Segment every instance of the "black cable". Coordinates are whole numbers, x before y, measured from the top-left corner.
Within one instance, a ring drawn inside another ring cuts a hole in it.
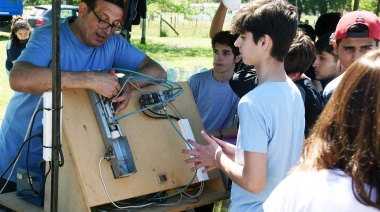
[[[30,184],[31,190],[38,196],[36,197],[40,196],[40,191],[36,191],[33,186],[31,181],[28,179],[30,179],[29,166],[29,158],[30,146],[30,142],[28,142],[27,150],[26,155],[26,168],[28,180],[29,186]],[[31,125],[29,133],[29,137],[33,136],[32,135],[33,128],[35,120],[35,118],[38,112],[42,111],[44,109],[38,109],[34,114],[32,118]],[[41,138],[41,142],[42,144],[42,140]]]
[[[36,135],[35,135],[31,137],[26,139],[21,146],[18,152],[13,160],[8,166],[5,171],[1,174],[0,178],[4,178],[3,177],[8,170],[10,169],[17,159],[19,155],[20,155],[23,148],[26,143],[27,142],[36,137],[41,137],[42,135],[43,134],[38,134]]]
[[[148,117],[150,118],[159,119],[167,119],[168,116],[173,119],[177,120],[177,121],[181,119],[178,116],[168,115],[158,113],[150,109],[147,109],[147,110],[156,115],[158,116],[152,116],[146,113],[145,110],[142,110],[142,113]],[[147,108],[145,104],[144,106],[141,102],[140,106],[141,104],[141,109]]]
[[[59,145],[58,149],[59,147],[59,157],[60,155],[59,167],[63,167],[64,163],[64,157],[62,149],[62,145]]]
[[[36,193],[36,192],[33,188],[31,189],[24,189],[20,191],[17,192],[16,196],[20,198],[34,198],[43,197],[43,195],[45,188],[47,176],[49,175],[51,168],[51,162],[49,162],[49,169],[48,169],[46,174],[43,177],[41,185],[40,191]],[[31,194],[25,195],[21,193],[25,192],[30,192],[33,191],[34,195]],[[40,167],[44,165],[42,164],[47,162],[46,161],[41,161],[39,165]],[[29,183],[30,185],[30,182]]]

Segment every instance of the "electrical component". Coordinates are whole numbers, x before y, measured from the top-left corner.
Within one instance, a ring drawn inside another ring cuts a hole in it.
[[[139,102],[143,105],[148,105],[157,103],[162,102],[164,102],[169,99],[172,98],[172,95],[170,91],[168,90],[162,90],[158,91],[149,93],[142,94],[140,98],[139,97]]]
[[[189,122],[188,119],[180,119],[178,122],[183,136],[187,141],[189,139],[195,141],[195,139]],[[198,180],[199,182],[204,181],[209,179],[209,178],[207,173],[202,173],[202,171],[206,168],[204,167],[203,167],[199,169],[198,168],[197,173]],[[187,144],[187,148],[190,149],[194,149],[194,148],[191,144]]]
[[[158,175],[157,178],[157,179],[159,183],[163,183],[163,182],[167,181],[167,178],[165,174],[160,174],[162,175]]]
[[[17,170],[17,195],[18,197],[23,199],[36,205],[43,206],[44,204],[44,169],[42,168],[29,168],[29,171],[24,168],[18,167]]]
[[[117,178],[129,176],[137,172],[129,145],[126,136],[122,136],[121,130],[116,118],[113,106],[111,100],[100,95],[89,89],[88,92],[94,111],[103,140],[106,149],[106,153],[105,158],[108,158],[111,163],[112,170],[115,178]]]
[[[46,161],[51,161],[52,159],[52,110],[53,112],[52,103],[52,91],[45,91],[43,95],[43,109],[44,107],[43,113],[43,117],[42,121],[43,127],[43,159]],[[60,125],[62,128],[62,117],[60,120],[61,124]],[[62,94],[61,96],[61,103],[62,101]],[[60,110],[61,115],[62,114],[62,110]],[[61,140],[60,138],[60,142],[61,144]]]

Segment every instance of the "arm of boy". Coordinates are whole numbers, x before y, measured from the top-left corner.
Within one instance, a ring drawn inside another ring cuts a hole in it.
[[[202,167],[206,167],[202,172],[207,172],[217,168],[224,172],[231,180],[243,188],[253,193],[260,193],[264,188],[266,184],[266,173],[267,155],[264,153],[244,152],[244,158],[245,164],[241,165],[234,162],[236,147],[212,136],[211,138],[202,130],[202,135],[208,143],[208,145],[203,145],[190,140],[189,143],[194,146],[194,150],[183,150],[182,152],[195,157],[185,160],[185,163],[194,163],[194,165],[189,171],[194,171]]]

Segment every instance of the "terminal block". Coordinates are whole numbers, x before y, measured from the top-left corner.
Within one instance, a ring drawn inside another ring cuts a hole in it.
[[[91,90],[88,90],[88,92],[91,102],[98,124],[104,143],[106,150],[106,158],[110,160],[113,173],[115,178],[119,178],[129,176],[137,172],[127,138],[126,136],[122,134],[120,127],[117,121],[111,99],[106,98]]]

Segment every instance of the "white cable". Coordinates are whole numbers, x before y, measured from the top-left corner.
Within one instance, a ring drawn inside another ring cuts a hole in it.
[[[105,192],[109,200],[116,208],[121,209],[138,208],[142,208],[150,205],[157,204],[155,203],[148,203],[143,205],[129,206],[121,207],[115,204],[113,200],[110,197],[107,190],[102,174],[101,167],[101,161],[106,158],[102,157],[101,158],[99,161],[99,164],[98,164],[100,176]]]
[[[181,192],[184,194],[185,198],[195,198],[201,195],[203,191],[204,187],[204,181],[201,181],[200,188],[200,189],[196,195],[191,195],[187,193],[185,191]]]
[[[134,87],[138,90],[141,91],[141,90],[140,86],[136,83],[136,85],[131,82],[130,79],[133,77],[129,77],[128,79],[127,77],[127,82],[128,82]]]
[[[183,196],[181,193],[180,196],[181,197],[177,202],[169,204],[156,204],[159,206],[170,206],[177,205],[182,201],[183,197]]]
[[[123,85],[116,96],[112,99],[111,103],[113,103],[114,99],[115,99],[120,95],[124,88],[126,84],[129,80],[129,77],[124,83]]]
[[[27,137],[28,138],[31,128],[32,122],[33,122],[33,118],[37,112],[38,110],[38,108],[42,99],[42,94],[33,113],[30,120],[27,131],[24,138],[24,142],[26,142]],[[20,153],[17,157],[13,165],[10,173],[3,187],[0,192],[0,194],[2,193],[10,179],[10,178],[13,173],[15,167],[22,153],[22,152],[23,147],[20,151]],[[27,166],[29,165],[27,164],[26,164]]]

